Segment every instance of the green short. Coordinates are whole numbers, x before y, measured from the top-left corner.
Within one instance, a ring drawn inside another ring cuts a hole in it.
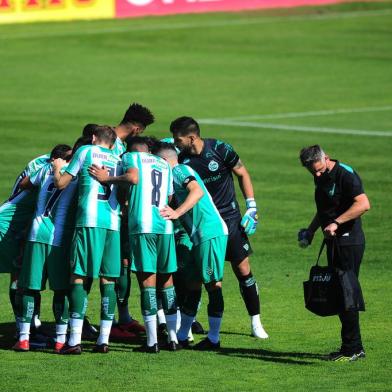
[[[173,273],[177,270],[177,266],[175,246],[174,235],[172,234],[137,234],[135,235],[130,235],[130,247],[131,251],[130,260],[132,260],[131,270],[137,272],[141,272],[165,274],[169,274]]]
[[[37,242],[28,241],[25,246],[22,267],[18,280],[18,287],[33,290],[41,290],[45,289],[45,283],[48,278],[50,290],[69,290],[70,270],[68,247],[64,247],[54,246]]]
[[[71,272],[76,275],[83,276],[87,276],[91,278],[98,278],[99,276],[116,278],[120,276],[121,264],[120,239],[120,232],[102,228],[88,228],[76,227],[73,238],[71,248]]]
[[[20,253],[20,247],[21,249],[20,241],[16,239],[16,236],[10,230],[5,233],[0,233],[0,273],[10,273],[14,271],[15,267],[15,263]]]
[[[223,280],[224,265],[227,242],[227,236],[223,235],[203,242],[192,248],[192,261],[185,266],[184,277],[186,281],[200,282],[200,281],[206,284],[213,282],[218,282]]]
[[[187,233],[183,231],[179,231],[181,232],[176,233],[175,238],[176,243],[177,269],[176,276],[180,279],[186,278],[186,273],[189,264],[193,263],[193,259],[192,250],[193,245]]]

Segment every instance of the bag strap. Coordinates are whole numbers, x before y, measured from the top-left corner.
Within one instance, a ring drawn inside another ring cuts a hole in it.
[[[326,243],[325,239],[323,239],[318,255],[316,263],[317,267],[319,265],[319,261],[324,248]]]

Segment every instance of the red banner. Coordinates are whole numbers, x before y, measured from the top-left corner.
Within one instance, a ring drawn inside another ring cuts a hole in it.
[[[252,9],[270,8],[291,7],[309,5],[319,5],[342,2],[344,0],[116,0],[115,9],[115,14],[117,18],[128,17],[132,17],[150,15],[161,15],[183,13],[197,13],[215,11],[236,11]]]

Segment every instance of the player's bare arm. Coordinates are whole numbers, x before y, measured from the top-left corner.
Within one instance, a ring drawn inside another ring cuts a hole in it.
[[[136,185],[138,182],[138,169],[134,168],[129,169],[123,174],[119,176],[109,176],[108,170],[104,167],[100,167],[96,165],[93,165],[88,168],[89,173],[101,183],[104,184],[127,184]]]
[[[237,163],[232,169],[232,172],[235,174],[238,179],[240,188],[245,199],[254,198],[254,193],[250,175],[243,163],[239,159]]]
[[[61,170],[67,163],[66,161],[60,158],[56,158],[58,159],[53,160],[52,164],[54,175],[54,183],[55,187],[59,189],[63,189],[67,187],[70,182],[72,181],[73,177],[72,175],[66,172],[62,173],[60,172]]]
[[[357,218],[364,214],[364,213],[370,209],[370,203],[367,196],[363,193],[355,197],[353,203],[350,208],[338,217],[336,218],[334,222],[325,227],[324,233],[327,237],[336,236],[336,231],[340,225],[344,223]]]
[[[173,220],[178,218],[183,215],[195,206],[199,200],[203,197],[204,193],[202,189],[196,181],[192,181],[188,183],[186,188],[189,192],[186,198],[182,204],[175,210],[168,206],[166,206],[162,209],[161,209],[160,213],[162,217],[168,220],[169,219]]]

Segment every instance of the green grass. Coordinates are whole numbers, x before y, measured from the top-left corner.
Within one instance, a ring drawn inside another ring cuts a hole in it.
[[[391,340],[390,295],[391,168],[391,138],[273,130],[232,126],[202,125],[203,136],[221,138],[233,144],[252,174],[261,216],[260,228],[252,240],[255,253],[252,259],[253,270],[261,287],[263,321],[271,338],[266,342],[249,337],[249,322],[233,275],[227,266],[224,285],[226,307],[223,328],[221,353],[165,352],[153,357],[131,352],[135,345],[114,344],[108,356],[91,355],[88,350],[79,358],[59,357],[43,351],[19,355],[7,349],[12,345],[9,325],[13,317],[7,296],[8,276],[0,275],[0,386],[2,391],[47,390],[171,390],[278,391],[285,390],[390,391]],[[117,124],[128,104],[133,101],[142,102],[153,109],[158,121],[145,133],[164,136],[172,118],[186,114],[202,119],[280,113],[387,106],[392,104],[392,3],[388,1],[313,8],[231,14],[189,15],[129,20],[0,26],[0,116],[1,154],[0,199],[6,199],[15,177],[29,159],[48,151],[57,143],[73,143],[87,122]],[[362,334],[367,353],[367,360],[350,364],[338,364],[321,361],[319,356],[339,347],[339,323],[336,317],[321,319],[307,312],[303,307],[302,284],[316,255],[320,236],[316,238],[314,247],[303,251],[296,245],[296,231],[308,223],[314,211],[312,178],[299,165],[297,156],[300,147],[319,142],[332,156],[352,165],[360,173],[373,208],[363,219],[368,244],[361,272],[367,310],[361,316]],[[392,110],[255,121],[289,125],[392,132]],[[98,322],[98,290],[94,287],[88,312],[94,322]],[[44,293],[42,319],[51,322],[50,293]],[[136,284],[132,287],[131,308],[134,315],[140,317]],[[358,17],[338,17],[352,11],[368,13]],[[207,325],[204,305],[198,318]]]

